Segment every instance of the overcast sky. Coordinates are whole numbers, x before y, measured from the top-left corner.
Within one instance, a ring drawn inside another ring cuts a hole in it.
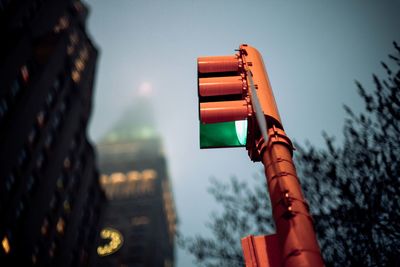
[[[371,72],[382,73],[379,61],[387,59],[387,54],[393,51],[392,40],[400,41],[400,1],[249,1],[223,0],[204,1],[184,0],[180,1],[108,0],[89,0],[90,13],[88,21],[88,31],[100,51],[95,86],[95,104],[90,126],[90,136],[95,142],[105,133],[129,106],[133,105],[138,95],[149,95],[154,108],[158,131],[162,136],[174,190],[181,231],[187,234],[204,233],[204,224],[215,204],[206,191],[211,175],[225,181],[234,174],[242,179],[248,179],[261,169],[261,165],[250,161],[244,148],[238,149],[199,150],[198,132],[197,75],[196,58],[200,56],[233,54],[240,44],[247,43],[257,48],[263,56],[286,133],[300,144],[307,140],[319,146],[323,144],[320,132],[324,130],[340,139],[345,114],[341,105],[345,103],[358,111],[361,107],[354,83],[356,79],[368,87],[372,87]],[[191,266],[191,258],[179,250],[178,257],[178,267]]]

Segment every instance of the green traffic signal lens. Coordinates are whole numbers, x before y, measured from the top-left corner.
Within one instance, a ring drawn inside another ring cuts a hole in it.
[[[238,121],[234,121],[218,123],[204,124],[200,124],[200,148],[210,148],[233,147],[240,147],[246,145],[247,133],[247,120],[242,120]]]
[[[247,133],[247,120],[238,120],[240,121],[235,121],[235,126],[237,138],[238,140],[241,145],[246,145]]]

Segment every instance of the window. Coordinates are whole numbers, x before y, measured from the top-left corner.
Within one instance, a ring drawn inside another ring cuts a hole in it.
[[[76,71],[78,70],[73,70],[71,75],[72,79],[75,83],[79,83],[81,78],[80,72]]]
[[[52,198],[49,204],[50,209],[54,211],[55,211],[57,207],[59,202],[59,198],[56,193],[55,193]]]
[[[25,209],[25,204],[24,202],[26,201],[22,200],[17,204],[17,206],[15,210],[16,219],[19,219],[24,211]]]
[[[65,220],[61,217],[60,217],[57,222],[56,227],[57,233],[62,234],[64,234],[65,228]]]
[[[46,96],[46,104],[49,108],[50,107],[53,105],[55,98],[54,93],[51,89]]]
[[[39,127],[43,127],[46,121],[47,117],[47,112],[43,110],[41,111],[37,114],[36,120]]]
[[[6,189],[7,191],[11,191],[12,188],[15,182],[15,175],[11,173],[12,174],[10,174],[7,176],[5,186],[6,184]]]
[[[63,206],[64,212],[67,214],[69,214],[71,210],[71,204],[68,198],[64,201]]]
[[[57,93],[60,88],[61,83],[60,81],[60,77],[58,77],[54,80],[53,84],[53,88],[56,93]]]
[[[76,45],[79,41],[79,37],[77,32],[76,31],[72,32],[69,36],[69,38],[71,45]]]
[[[28,135],[28,144],[31,146],[33,146],[35,143],[37,139],[37,135],[38,131],[35,125],[31,128],[31,129]]]
[[[58,22],[53,29],[54,32],[57,33],[58,33],[63,30],[69,27],[70,21],[69,23],[69,18],[65,15],[61,17],[60,18]]]
[[[82,72],[85,67],[85,62],[80,58],[79,58],[75,60],[75,67],[78,71]]]
[[[1,120],[4,116],[5,118],[5,116],[8,111],[8,106],[7,102],[5,98],[1,98],[3,99],[0,99],[0,118]]]
[[[2,242],[2,248],[5,253],[5,254],[9,254],[11,250],[9,239],[8,239],[7,235],[3,237]]]
[[[11,86],[11,93],[12,99],[15,99],[19,93],[21,88],[21,86],[18,80],[14,80],[14,81]]]
[[[74,137],[72,140],[71,138],[70,147],[69,146],[70,150],[73,150],[71,151],[75,150],[76,146],[77,148],[77,143],[76,142]]]
[[[58,178],[56,183],[58,191],[59,190],[63,190],[65,186],[65,177],[62,173]]]
[[[28,176],[26,183],[26,188],[28,193],[35,191],[33,190],[37,179],[37,178],[35,174],[32,174]]]
[[[56,248],[57,247],[55,242],[53,241],[50,246],[49,251],[49,256],[52,258],[55,256]]]
[[[59,109],[60,115],[60,116],[64,116],[63,115],[65,112],[67,108],[67,102],[65,99],[60,105]]]
[[[28,67],[25,65],[23,65],[20,70],[20,72],[21,78],[23,83],[26,84],[29,82],[29,78],[30,78]]]
[[[73,187],[77,184],[78,180],[77,176],[74,174],[72,174],[69,179],[70,181],[71,187]]]
[[[38,261],[37,256],[37,254],[33,253],[32,252],[31,261],[32,259],[32,264],[35,265],[36,265],[37,261]]]
[[[63,165],[65,169],[69,169],[71,166],[71,159],[70,161],[69,157],[66,157],[64,160],[64,161]]]
[[[17,163],[19,168],[23,167],[27,163],[28,157],[28,153],[26,148],[24,147],[23,147],[20,152],[18,156]]]
[[[131,225],[136,226],[141,225],[145,225],[149,223],[150,221],[150,219],[148,217],[144,216],[136,216],[138,217],[133,217],[131,220]]]
[[[38,263],[39,259],[39,249],[38,245],[35,245],[32,250],[31,259],[33,264],[36,265]]]
[[[81,2],[77,1],[73,3],[73,5],[75,9],[78,13],[82,13],[84,9],[84,8]]]
[[[54,142],[54,137],[52,136],[54,136],[52,132],[50,132],[46,137],[44,142],[44,146],[46,150],[50,150],[50,149]]]
[[[52,120],[51,125],[54,130],[57,130],[59,127],[61,123],[61,116],[59,112],[57,112],[54,116]]]
[[[47,235],[49,231],[49,225],[50,223],[48,217],[45,217],[42,224],[41,229],[41,234],[43,235]]]
[[[45,160],[45,156],[43,150],[39,155],[36,160],[35,167],[36,165],[37,170],[41,170],[43,167]]]

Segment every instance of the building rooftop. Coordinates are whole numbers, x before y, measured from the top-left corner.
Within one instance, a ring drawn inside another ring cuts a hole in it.
[[[153,111],[150,102],[147,98],[143,97],[139,97],[125,113],[121,117],[114,125],[100,140],[99,144],[129,143],[134,142],[152,139],[159,139],[155,124]]]
[[[152,157],[159,155],[163,155],[161,139],[156,129],[153,111],[149,98],[139,96],[114,125],[100,140],[97,145],[97,147],[99,154],[100,166],[102,162],[122,161],[122,158],[127,161],[128,161]]]

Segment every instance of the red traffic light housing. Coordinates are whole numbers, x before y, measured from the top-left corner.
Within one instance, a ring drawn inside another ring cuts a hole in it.
[[[250,79],[249,74],[256,89],[256,96],[259,100],[262,112],[268,125],[277,127],[283,129],[274,99],[270,97],[273,93],[269,82],[261,55],[255,48],[244,44],[240,46],[237,54],[228,56],[199,57],[197,62],[198,68],[198,85],[199,107],[200,131],[200,144],[201,148],[233,146],[246,146],[250,156],[253,161],[259,161],[260,157],[255,144],[261,135],[255,116],[255,111],[254,104],[251,100]],[[238,122],[242,122],[240,129],[244,140],[240,140],[239,135],[234,133],[229,134],[233,140],[222,140],[219,143],[219,134],[223,138],[228,138],[226,134],[228,131],[237,132],[237,128]],[[246,128],[244,136],[243,134],[243,128]],[[235,122],[228,125],[227,122]],[[209,142],[210,138],[215,141]]]

